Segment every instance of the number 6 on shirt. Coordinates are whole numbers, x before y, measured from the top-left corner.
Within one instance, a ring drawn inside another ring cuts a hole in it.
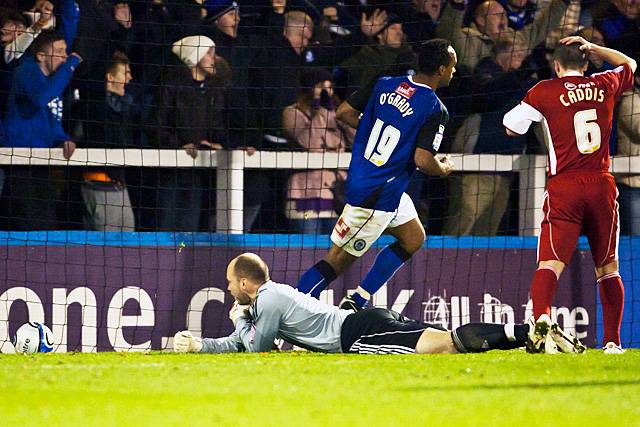
[[[389,159],[393,151],[399,142],[401,135],[401,131],[391,125],[387,125],[383,131],[384,122],[377,118],[370,134],[365,150],[364,155],[365,158],[378,167],[384,165]]]
[[[601,143],[601,133],[600,128],[596,121],[597,119],[597,113],[596,109],[577,111],[574,116],[574,128],[578,150],[583,154],[589,154],[599,150]]]

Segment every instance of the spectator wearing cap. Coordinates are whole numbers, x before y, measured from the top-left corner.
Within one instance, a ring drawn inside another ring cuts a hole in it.
[[[378,33],[374,35],[375,44],[362,47],[355,55],[345,61],[341,65],[342,69],[346,71],[348,75],[348,85],[350,89],[354,90],[365,85],[386,71],[396,67],[399,61],[413,63],[416,58],[411,48],[405,41],[405,35],[403,31],[403,25],[397,15],[390,14],[386,23]],[[389,75],[396,73],[389,71]]]
[[[634,78],[634,85],[631,91],[624,92],[617,109],[617,156],[640,156],[640,72],[637,68]],[[615,174],[616,180],[620,194],[620,221],[622,234],[640,236],[640,174]],[[631,157],[629,162],[637,161]]]
[[[286,107],[283,112],[283,128],[286,135],[298,146],[307,151],[316,153],[335,152],[344,152],[353,140],[355,130],[336,120],[334,105],[332,76],[328,71],[321,69],[304,71],[301,77],[301,85],[295,103]],[[296,172],[289,176],[285,212],[292,229],[305,234],[330,234],[335,223],[334,196],[332,189],[336,189],[336,181],[345,181],[346,173],[342,171],[325,169]]]
[[[473,12],[473,20],[469,27],[463,27],[463,22],[466,6],[466,0],[450,0],[442,13],[440,23],[437,28],[437,36],[451,41],[458,54],[458,68],[464,67],[469,72],[473,70],[480,60],[491,55],[492,46],[499,37],[504,36],[517,39],[519,43],[531,49],[544,41],[549,31],[563,24],[562,20],[567,8],[569,1],[580,1],[578,0],[554,0],[530,23],[519,30],[514,30],[509,27],[506,12],[502,4],[495,0],[486,0],[476,6]]]
[[[182,64],[169,71],[165,77],[156,103],[157,107],[155,127],[150,131],[152,139],[159,148],[178,149],[183,148],[191,158],[197,159],[199,150],[219,150],[228,144],[225,124],[225,84],[216,77],[216,65],[215,43],[205,36],[188,36],[174,43],[171,50],[180,60]],[[158,176],[159,229],[167,231],[197,231],[200,226],[201,207],[208,172],[195,169],[174,169],[166,171],[161,171]]]
[[[250,101],[256,98],[251,89],[249,77],[250,69],[255,63],[259,54],[260,36],[252,33],[245,33],[240,26],[240,10],[236,2],[225,0],[206,0],[203,5],[207,13],[205,20],[207,26],[205,33],[216,43],[216,53],[227,60],[231,69],[231,81],[228,91],[234,95],[227,97],[227,113],[230,147],[237,148],[245,147],[250,154],[255,151],[255,147],[262,144],[262,134],[258,128],[257,122],[258,111],[256,105]],[[255,184],[245,187],[244,198],[243,222],[245,231],[249,232],[255,221],[262,203],[269,191],[269,187],[265,187],[263,183],[268,183],[269,179],[265,172],[258,170],[246,170],[245,175],[245,180]]]
[[[259,53],[259,38],[252,34],[239,33],[240,11],[236,1],[220,0],[207,0],[203,3],[207,13],[205,20],[208,24],[205,31],[206,35],[214,41],[216,46],[216,54],[224,58],[228,63],[231,69],[231,80],[229,91],[235,95],[228,99],[230,141],[235,146],[252,147],[260,143],[262,136],[257,130],[256,117],[257,112],[255,106],[251,104],[250,99],[249,69],[254,64]]]

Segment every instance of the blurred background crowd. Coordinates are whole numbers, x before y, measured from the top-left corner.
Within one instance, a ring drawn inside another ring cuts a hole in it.
[[[457,72],[451,86],[439,92],[452,117],[441,152],[476,154],[544,154],[546,149],[535,129],[521,138],[507,138],[501,125],[502,117],[537,81],[555,76],[549,55],[559,38],[573,33],[640,59],[640,0],[344,0],[1,0],[0,5],[0,38],[4,52],[0,61],[1,147],[62,147],[66,158],[72,158],[76,148],[153,148],[183,150],[194,159],[204,150],[270,150],[324,152],[348,152],[356,130],[336,120],[335,107],[354,91],[381,75],[412,74],[415,67],[414,46],[434,37],[450,39],[458,54]],[[0,228],[12,230],[82,229],[112,231],[215,231],[216,170],[203,168],[63,167],[4,165],[0,171]],[[408,190],[430,234],[465,235],[518,234],[518,175],[513,173],[459,173],[444,179],[427,177],[417,172]],[[277,171],[260,169],[245,171],[244,231],[329,233],[339,212],[346,173],[334,169]],[[624,95],[616,110],[615,127],[610,143],[613,155],[640,156],[640,78],[637,74],[634,89]],[[618,175],[623,234],[640,234],[640,175]],[[592,60],[587,74],[609,70],[610,64]]]

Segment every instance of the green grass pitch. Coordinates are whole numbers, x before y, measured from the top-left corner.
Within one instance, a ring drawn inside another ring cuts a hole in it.
[[[502,426],[597,425],[640,426],[640,350],[629,350],[625,355],[608,356],[592,349],[583,355],[531,355],[518,351],[476,354],[416,356],[330,355],[296,352],[219,355],[152,353],[47,354],[31,356],[0,355],[0,425],[133,426],[183,425],[276,426]]]

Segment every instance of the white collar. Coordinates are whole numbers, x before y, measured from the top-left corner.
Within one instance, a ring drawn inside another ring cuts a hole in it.
[[[571,70],[569,71],[568,71],[561,77],[584,77],[584,74],[581,73],[577,71]]]
[[[415,82],[413,79],[413,76],[409,75],[407,77],[412,84],[423,87],[428,88],[428,89],[433,90],[429,85],[424,84]]]

